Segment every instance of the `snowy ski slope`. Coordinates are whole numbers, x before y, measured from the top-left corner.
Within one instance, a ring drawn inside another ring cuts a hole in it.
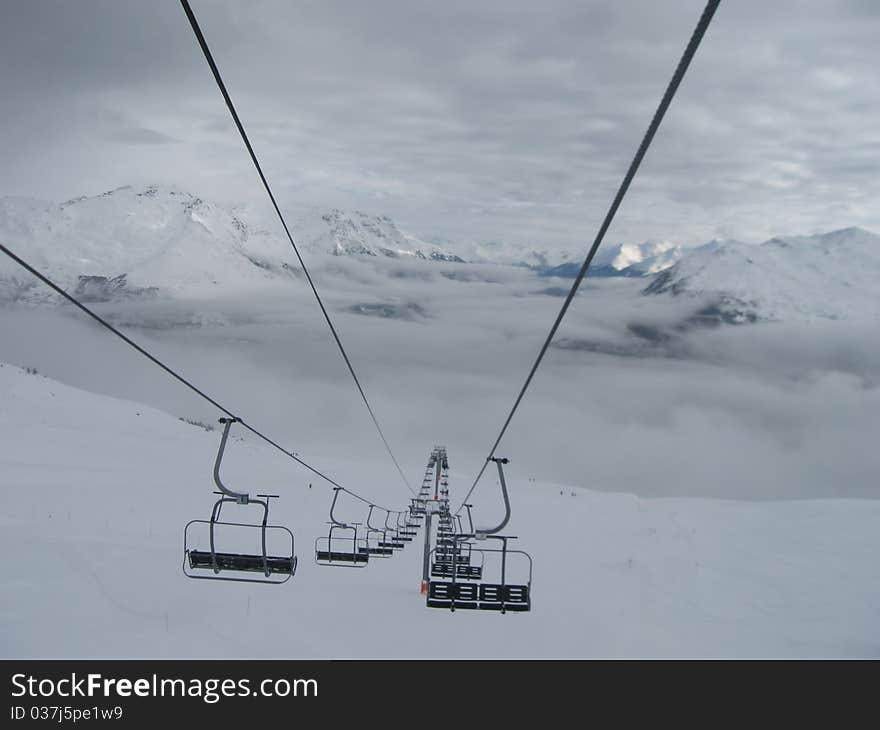
[[[207,517],[211,502],[210,470],[219,436],[140,404],[85,392],[7,364],[0,368],[0,469],[5,507],[0,515],[0,547],[8,557],[1,577],[0,651],[4,657],[299,657],[880,656],[880,584],[875,580],[880,502],[868,500],[819,500],[784,502],[742,502],[700,499],[645,499],[623,494],[604,494],[554,483],[523,483],[512,464],[509,471],[515,512],[509,529],[535,558],[534,607],[530,614],[502,615],[428,610],[419,594],[420,547],[417,541],[393,558],[356,571],[315,566],[312,543],[324,528],[331,493],[288,460],[255,443],[232,442],[225,474],[230,484],[283,493],[273,516],[296,533],[300,567],[294,579],[280,588],[186,580],[181,571],[183,524],[194,517]],[[384,465],[346,463],[336,455],[312,454],[321,465],[346,478],[361,473],[364,491],[375,485],[378,498],[404,504],[408,493],[383,481]],[[451,458],[450,496],[462,495],[467,475],[457,472],[454,452]],[[494,495],[486,488],[484,521],[490,520]],[[349,520],[360,514],[352,501],[342,511]]]

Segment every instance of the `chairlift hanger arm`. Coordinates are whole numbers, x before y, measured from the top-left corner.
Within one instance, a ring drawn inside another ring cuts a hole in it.
[[[368,529],[373,531],[380,532],[384,533],[387,529],[387,527],[381,527],[383,526],[376,527],[371,524],[371,519],[374,509],[378,508],[379,509],[387,512],[387,510],[374,504],[370,504],[368,513],[366,521],[366,525]]]
[[[249,494],[234,491],[226,487],[223,483],[220,476],[220,467],[224,453],[230,429],[233,423],[238,422],[241,420],[235,417],[225,418],[218,419],[220,423],[224,424],[224,427],[218,452],[215,461],[213,473],[214,482],[222,493],[240,504],[246,505],[249,501]]]
[[[505,514],[503,519],[500,524],[493,528],[489,529],[477,529],[475,532],[475,538],[481,539],[499,532],[507,525],[511,514],[510,502],[502,465],[509,463],[509,459],[505,458],[491,457],[487,460],[495,462],[498,470],[503,498],[505,507]],[[470,509],[467,510],[470,518]]]
[[[330,519],[331,523],[335,526],[344,527],[348,527],[347,524],[336,519],[334,512],[335,508],[341,488],[337,486],[334,490],[334,496],[331,504],[330,511]]]

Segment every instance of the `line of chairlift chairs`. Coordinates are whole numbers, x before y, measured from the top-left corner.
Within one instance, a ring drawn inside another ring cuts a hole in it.
[[[449,508],[448,463],[445,449],[438,447],[432,452],[420,492],[406,511],[392,512],[371,503],[364,523],[339,521],[334,513],[342,488],[336,486],[331,504],[328,534],[315,541],[315,562],[323,566],[364,568],[374,558],[389,558],[412,541],[428,515],[438,517],[435,544],[429,549],[430,576],[427,580],[427,606],[432,608],[510,611],[530,611],[531,604],[532,558],[524,551],[510,549],[507,543],[516,537],[498,534],[509,521],[510,505],[502,467],[508,459],[496,459],[506,512],[501,524],[491,529],[474,529],[470,504],[466,506],[469,529],[465,530],[460,515],[452,515]],[[269,524],[269,504],[278,495],[258,493],[255,497],[228,488],[221,479],[220,468],[232,424],[240,419],[220,418],[223,430],[213,472],[214,481],[219,490],[209,518],[192,520],[185,526],[183,571],[189,578],[275,584],[287,582],[297,570],[294,536],[287,527]],[[259,551],[218,550],[217,543],[233,533],[252,536],[259,531]],[[259,507],[260,520],[249,522],[223,519],[223,508],[229,505]],[[523,581],[508,583],[508,563],[512,556],[521,559],[526,567]],[[483,581],[487,558],[496,558],[497,581]],[[488,548],[485,542],[490,539],[500,541],[500,548]],[[437,491],[432,499],[430,494],[432,483]],[[375,513],[385,512],[384,521]]]
[[[509,549],[508,542],[517,537],[500,534],[510,518],[510,504],[502,466],[508,463],[508,459],[492,458],[497,465],[506,514],[500,524],[493,528],[474,528],[471,510],[472,505],[462,505],[467,510],[468,530],[464,529],[460,515],[452,515],[449,509],[448,482],[442,481],[437,512],[438,520],[435,545],[431,550],[430,579],[427,586],[427,607],[452,610],[467,609],[522,612],[531,610],[532,558],[526,551]],[[508,582],[509,563],[512,557],[519,561],[523,578],[516,582]],[[485,576],[490,558],[494,565],[494,580],[486,581]],[[488,548],[486,540],[497,540],[502,544],[499,548]]]

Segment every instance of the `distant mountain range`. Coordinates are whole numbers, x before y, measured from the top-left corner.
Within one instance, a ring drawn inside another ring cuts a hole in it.
[[[97,196],[77,198],[60,204],[21,198],[0,198],[0,238],[86,302],[163,295],[201,296],[222,288],[235,291],[297,276],[298,263],[277,222],[263,212],[243,206],[223,207],[173,187],[152,185],[141,189],[122,187]],[[805,317],[835,318],[880,316],[880,299],[873,289],[880,273],[880,237],[860,229],[853,228],[812,236],[777,237],[759,245],[720,240],[689,248],[667,241],[605,245],[599,250],[588,275],[595,277],[647,278],[644,295],[692,296],[710,300],[727,321]],[[582,252],[575,253],[493,243],[425,241],[402,230],[389,217],[336,209],[300,208],[290,215],[291,230],[302,252],[310,256],[367,257],[452,264],[487,263],[528,267],[544,277],[573,278],[581,267]],[[52,299],[50,295],[9,260],[0,259],[0,301]]]
[[[736,321],[810,319],[880,319],[880,295],[876,289],[880,276],[880,236],[858,228],[847,228],[827,233],[810,236],[775,237],[759,245],[748,244],[736,241],[714,241],[688,251],[672,266],[656,274],[644,290],[645,294],[681,296],[713,296],[720,307]]]
[[[587,276],[623,276],[634,277],[649,276],[672,266],[682,257],[684,249],[679,245],[666,241],[649,241],[638,244],[614,244],[599,248],[588,272]],[[582,260],[570,261],[554,266],[536,267],[543,276],[554,276],[564,278],[575,278],[582,267]]]

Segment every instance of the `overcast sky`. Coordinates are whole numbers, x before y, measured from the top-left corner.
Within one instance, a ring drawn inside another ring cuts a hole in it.
[[[281,204],[333,205],[389,214],[420,237],[512,241],[579,249],[592,238],[702,9],[704,0],[467,0],[463,1],[359,0],[192,0],[194,8]],[[610,235],[616,242],[666,238],[688,243],[721,236],[757,240],[779,233],[809,233],[856,224],[880,232],[880,4],[874,0],[724,0]],[[0,193],[60,200],[126,184],[170,183],[220,202],[264,202],[264,196],[177,0],[0,0]]]

